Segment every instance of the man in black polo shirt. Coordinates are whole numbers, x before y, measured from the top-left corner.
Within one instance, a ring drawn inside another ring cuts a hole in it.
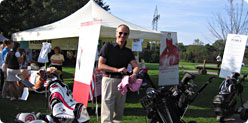
[[[118,27],[116,31],[116,42],[110,43],[105,44],[101,50],[100,52],[100,56],[98,66],[98,68],[104,71],[105,71],[104,78],[103,76],[102,83],[102,94],[101,115],[101,122],[104,123],[111,122],[119,123],[121,122],[124,109],[124,104],[126,99],[126,95],[122,95],[117,89],[117,85],[121,82],[122,76],[127,73],[127,69],[126,69],[129,63],[132,65],[133,69],[133,74],[129,77],[131,77],[131,82],[134,82],[136,79],[136,74],[138,71],[138,65],[131,50],[124,45],[126,45],[129,34],[129,26],[123,24],[119,26]]]

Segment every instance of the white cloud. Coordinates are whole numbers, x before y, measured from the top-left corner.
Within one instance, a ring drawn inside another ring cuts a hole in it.
[[[248,0],[246,0],[244,1],[248,3]]]

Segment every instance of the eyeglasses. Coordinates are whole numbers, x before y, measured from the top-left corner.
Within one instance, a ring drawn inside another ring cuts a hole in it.
[[[125,34],[123,35],[126,36],[130,33],[125,33],[127,32],[123,33],[125,32],[119,32],[119,35]]]

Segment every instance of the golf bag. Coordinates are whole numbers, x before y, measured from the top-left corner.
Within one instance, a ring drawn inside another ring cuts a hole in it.
[[[81,123],[81,122],[85,122],[89,120],[89,116],[86,108],[82,103],[78,103],[73,99],[72,94],[67,85],[62,82],[59,77],[56,73],[51,73],[53,77],[52,78],[48,78],[44,85],[45,85],[45,87],[49,89],[50,94],[49,99],[49,104],[50,108],[52,111],[52,115],[58,119],[60,119],[64,122],[73,121],[75,120]]]
[[[145,110],[150,123],[158,123],[156,122],[163,123],[185,123],[182,119],[189,105],[206,86],[212,81],[213,77],[210,78],[207,83],[206,83],[201,87],[199,91],[195,92],[193,91],[193,87],[197,86],[189,82],[190,80],[194,79],[194,75],[187,73],[184,76],[179,85],[167,89],[164,87],[160,87],[158,90],[152,82],[149,76],[146,72],[142,71],[140,73],[140,78],[143,78],[143,81],[145,81],[149,82],[152,86],[152,88],[148,88],[146,92],[146,96],[140,100],[142,105]],[[195,121],[190,121],[193,122]]]
[[[247,74],[242,75],[241,79],[239,79],[240,74],[238,73],[232,73],[231,76],[226,78],[220,85],[218,95],[216,95],[213,101],[213,103],[215,108],[215,112],[217,116],[217,121],[221,121],[219,122],[225,121],[225,117],[226,118],[233,115],[233,114],[238,113],[240,114],[240,118],[244,120],[247,120],[248,116],[248,110],[243,107],[243,102],[242,97],[243,87],[242,83],[245,79],[247,76]],[[238,111],[238,108],[236,108],[237,100],[238,96],[240,97],[241,107],[241,111]]]
[[[50,123],[54,122],[52,117],[51,116],[51,115],[44,114],[38,113],[36,115],[33,113],[20,113],[18,114],[17,115],[15,121],[15,122],[20,123],[28,123],[26,122],[31,123]]]
[[[40,69],[39,74],[44,81],[44,85],[43,85],[50,95],[48,99],[49,105],[50,110],[51,108],[52,114],[51,112],[52,117],[55,122],[64,122],[68,123],[75,122],[80,122],[80,123],[84,122],[88,122],[90,118],[87,111],[86,107],[81,103],[78,103],[73,99],[72,94],[70,90],[66,84],[62,81],[57,73],[53,71],[47,72],[43,70],[41,70]],[[20,80],[20,82],[24,83],[24,85],[29,86],[26,80]]]

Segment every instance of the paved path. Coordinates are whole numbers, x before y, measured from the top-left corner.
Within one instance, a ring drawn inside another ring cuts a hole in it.
[[[217,72],[207,72],[208,75],[218,75]],[[199,74],[198,71],[184,71],[187,72],[195,74]]]

